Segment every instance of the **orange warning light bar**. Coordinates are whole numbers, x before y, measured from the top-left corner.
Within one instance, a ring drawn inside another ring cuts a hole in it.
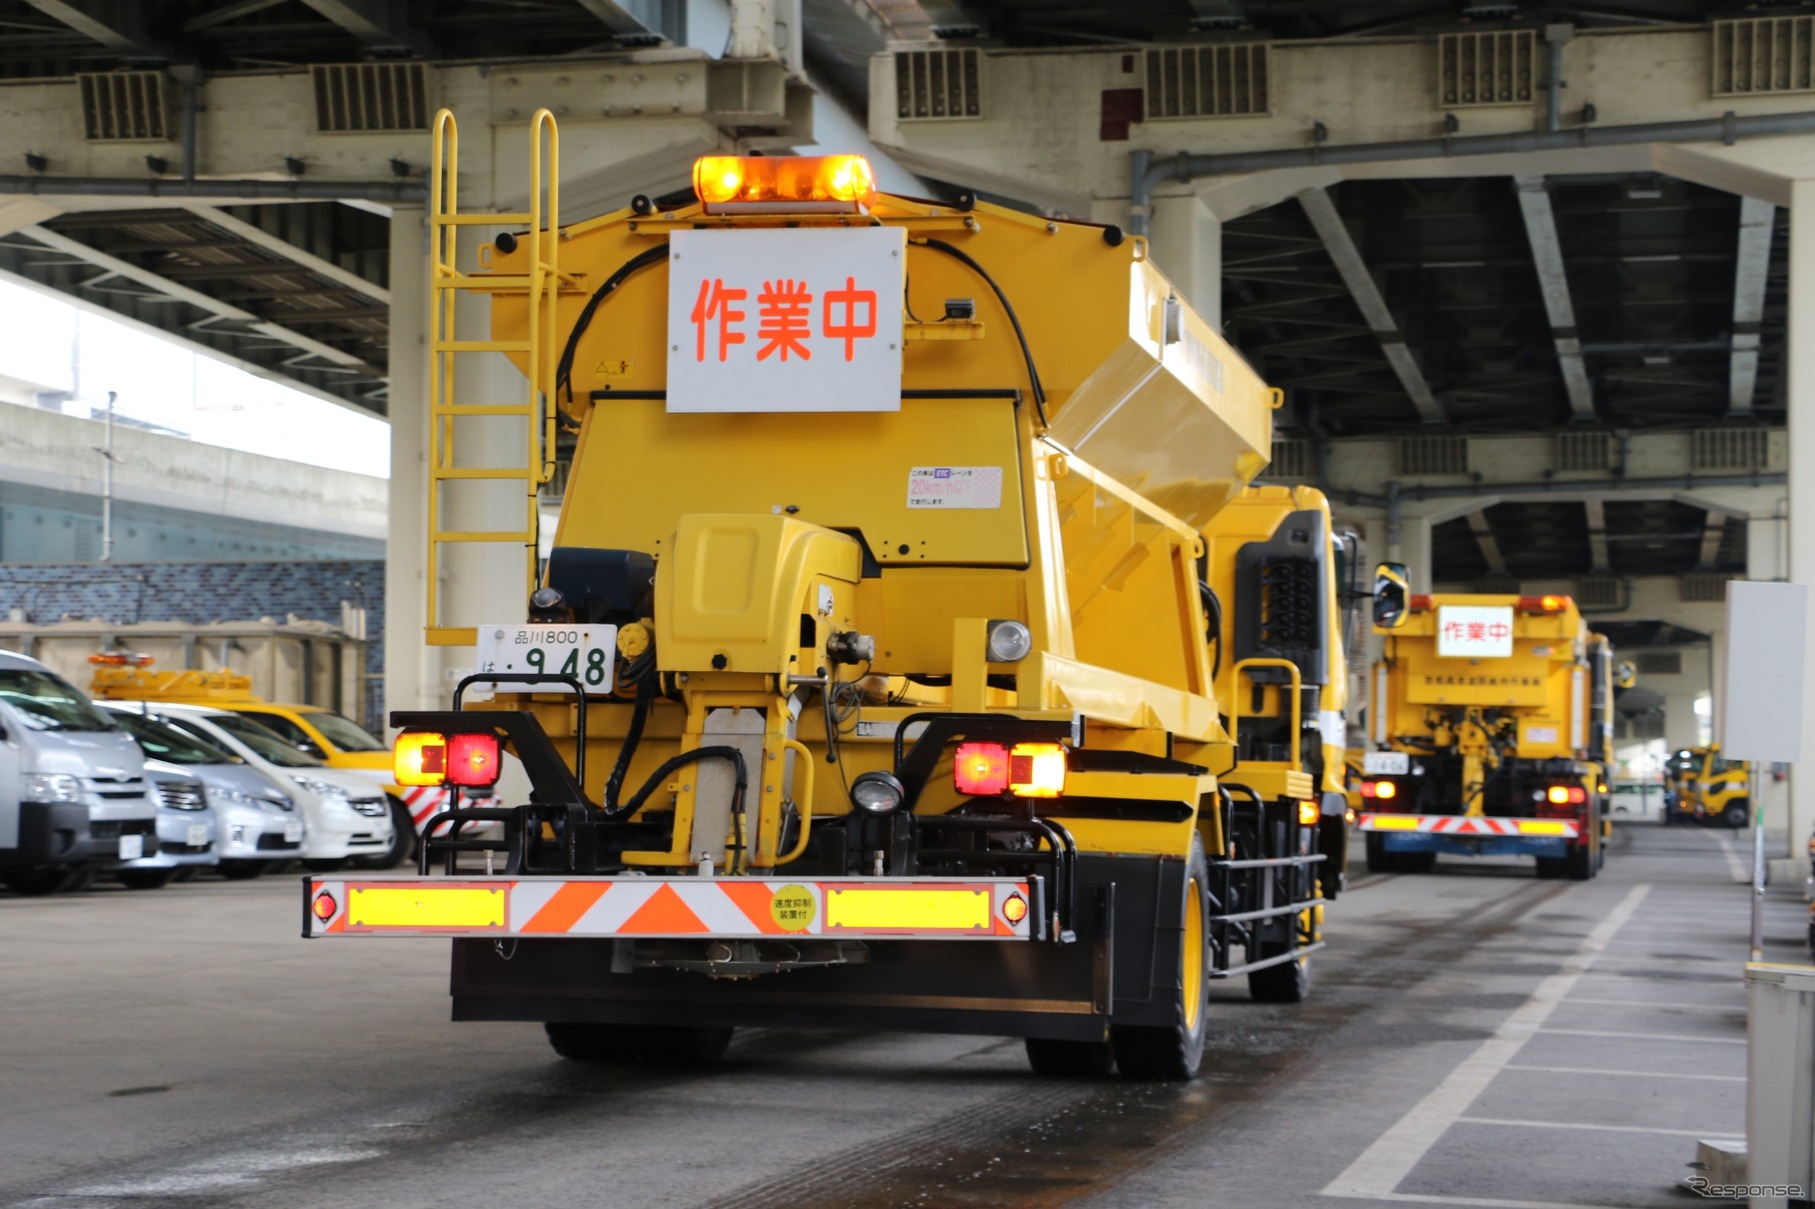
[[[875,176],[866,159],[858,154],[809,157],[793,156],[762,157],[706,156],[695,161],[694,191],[708,209],[759,205],[766,209],[784,209],[794,203],[860,206],[876,194]]]

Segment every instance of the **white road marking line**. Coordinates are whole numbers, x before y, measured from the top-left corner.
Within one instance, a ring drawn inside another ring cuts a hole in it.
[[[1720,1038],[1692,1035],[1643,1033],[1612,1031],[1541,1028],[1535,1031],[1546,1034],[1647,1041],[1686,1042],[1737,1045],[1744,1046],[1748,1041],[1744,1038]]]
[[[1359,1199],[1469,1207],[1481,1209],[1619,1209],[1619,1207],[1568,1202],[1537,1201],[1402,1193],[1390,1193],[1374,1195],[1353,1194]]]
[[[1558,972],[1545,978],[1522,1004],[1433,1090],[1396,1122],[1321,1191],[1323,1196],[1348,1196],[1375,1199],[1388,1198],[1447,1129],[1456,1121],[1538,1030],[1620,928],[1630,920],[1651,887],[1639,883],[1623,898],[1564,961]]]
[[[1512,1064],[1504,1068],[1509,1071],[1522,1071],[1603,1076],[1665,1078],[1746,1083],[1746,1076],[1729,1076],[1698,1074],[1683,1074],[1655,1071],[1643,1071],[1537,1065]]]
[[[1752,880],[1752,876],[1731,837],[1724,834],[1715,833],[1714,837],[1721,847],[1735,882],[1749,884]]]
[[[1730,1140],[1742,1140],[1738,1136],[1700,1130],[1673,1129],[1520,1119],[1480,1118],[1464,1116],[1457,1119],[1457,1123],[1577,1131],[1613,1132],[1694,1137],[1700,1139],[1725,1141]]]
[[[1652,1001],[1629,999],[1572,997],[1566,1001],[1565,1006],[1572,1004],[1641,1007],[1671,1010],[1688,1010],[1744,1013],[1747,1009],[1744,1002],[1729,1005],[1701,1004],[1678,1001]]]

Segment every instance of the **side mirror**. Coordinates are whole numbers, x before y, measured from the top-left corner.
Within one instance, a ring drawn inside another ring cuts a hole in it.
[[[1393,629],[1403,625],[1409,614],[1409,570],[1403,563],[1382,563],[1377,566],[1374,591],[1373,620],[1376,628]]]
[[[1619,689],[1630,689],[1636,684],[1637,678],[1636,666],[1630,661],[1621,661],[1615,665],[1614,682]]]
[[[314,742],[303,741],[295,744],[296,748],[303,753],[312,757],[319,759],[325,758],[325,754],[322,748]]]

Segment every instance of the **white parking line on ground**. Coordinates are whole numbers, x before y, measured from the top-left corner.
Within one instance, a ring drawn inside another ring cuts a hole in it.
[[[1714,837],[1720,845],[1735,882],[1748,883],[1753,879],[1731,836],[1714,832]]]
[[[1615,1132],[1675,1136],[1685,1136],[1717,1141],[1743,1140],[1737,1136],[1698,1130],[1690,1130],[1521,1119],[1485,1118],[1464,1116],[1457,1118],[1457,1123],[1468,1124],[1579,1131]]]
[[[1694,1035],[1642,1033],[1615,1031],[1541,1028],[1536,1031],[1546,1034],[1606,1038],[1626,1040],[1675,1042],[1694,1042],[1745,1046],[1748,1041],[1744,1038],[1719,1038]]]
[[[1646,882],[1633,887],[1564,961],[1558,972],[1546,977],[1522,1004],[1436,1087],[1403,1116],[1322,1190],[1322,1195],[1394,1200],[1394,1190],[1424,1157],[1441,1135],[1458,1119],[1544,1023],[1615,934],[1631,918],[1651,888]]]
[[[1369,1196],[1361,1199],[1372,1199],[1449,1206],[1465,1206],[1471,1209],[1620,1209],[1620,1207],[1566,1202],[1534,1201],[1460,1196],[1394,1193],[1386,1196]]]
[[[1566,1001],[1566,1005],[1576,1005],[1617,1006],[1731,1013],[1746,1013],[1746,1006],[1743,1002],[1731,1005],[1708,1004],[1674,1001],[1655,1001],[1609,998],[1572,997]]]
[[[1655,1071],[1644,1071],[1539,1065],[1510,1064],[1505,1069],[1511,1071],[1523,1071],[1578,1075],[1681,1079],[1746,1083],[1746,1077],[1699,1074],[1685,1074]]]

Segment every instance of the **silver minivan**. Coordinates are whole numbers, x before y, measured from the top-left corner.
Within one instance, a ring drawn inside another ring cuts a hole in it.
[[[38,661],[10,652],[0,652],[0,883],[22,894],[46,894],[76,887],[93,878],[94,870],[157,852],[156,805],[148,790],[141,748],[84,695]]]

